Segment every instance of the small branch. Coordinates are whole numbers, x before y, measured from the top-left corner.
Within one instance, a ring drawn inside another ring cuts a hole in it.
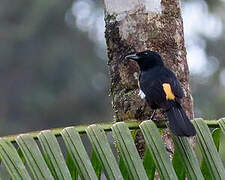
[[[140,129],[139,128],[139,124],[140,126],[141,121],[133,120],[129,120],[131,121],[125,121],[126,124],[130,130]],[[204,120],[207,124],[209,128],[219,128],[219,125],[217,120]],[[115,122],[111,122],[107,123],[99,123],[98,125],[102,127],[105,131],[111,131],[111,128],[114,123],[115,125]],[[77,126],[73,126],[80,134],[84,134],[86,133],[85,130],[89,125],[79,125]],[[61,136],[61,131],[65,128],[53,128],[55,129],[50,129],[52,134],[53,134],[56,136]],[[26,134],[24,133],[13,135],[0,137],[2,138],[6,138],[8,141],[15,142],[15,138],[19,135],[22,134]],[[156,122],[155,122],[158,128],[167,128],[166,121],[158,121]],[[25,133],[30,135],[35,139],[37,139],[37,135],[42,131],[34,131]]]

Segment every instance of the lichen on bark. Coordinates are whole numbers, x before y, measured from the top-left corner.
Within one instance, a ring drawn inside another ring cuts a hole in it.
[[[150,118],[152,111],[146,104],[145,100],[142,100],[138,95],[139,89],[137,83],[137,78],[139,73],[139,69],[136,63],[131,61],[124,61],[124,56],[130,53],[142,51],[148,49],[158,52],[162,57],[166,66],[172,70],[180,81],[184,90],[185,96],[183,99],[183,106],[189,118],[193,118],[192,103],[189,84],[189,73],[186,58],[186,50],[184,44],[183,23],[181,15],[180,4],[180,0],[161,0],[161,6],[160,11],[149,11],[144,0],[140,0],[140,4],[130,10],[121,11],[117,12],[116,10],[108,9],[105,5],[105,18],[106,26],[105,35],[107,46],[107,51],[109,59],[108,63],[111,82],[110,93],[112,97],[114,111],[118,121],[122,121],[134,118],[140,120],[145,120]],[[158,111],[156,118],[159,119],[165,119],[162,111]],[[113,1],[105,1],[105,3],[113,3]],[[129,5],[130,0],[126,1]],[[165,139],[168,137],[166,132]]]

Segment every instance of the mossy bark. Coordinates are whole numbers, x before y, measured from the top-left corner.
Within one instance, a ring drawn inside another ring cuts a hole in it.
[[[184,90],[185,96],[182,105],[190,119],[193,119],[192,101],[189,84],[189,72],[186,59],[186,50],[184,44],[183,22],[182,20],[179,0],[163,0],[157,5],[153,4],[154,7],[148,8],[149,5],[147,1],[141,0],[134,6],[135,0],[129,0],[127,1],[123,11],[123,3],[119,6],[113,4],[121,2],[117,0],[113,1],[108,0],[104,0],[105,6],[105,18],[106,26],[105,35],[107,47],[109,71],[111,80],[110,93],[112,97],[112,103],[114,112],[115,112],[117,121],[122,121],[131,119],[146,120],[150,118],[152,111],[146,104],[145,100],[142,100],[138,95],[139,91],[138,84],[139,69],[136,63],[131,61],[124,61],[124,56],[132,52],[137,52],[149,49],[158,52],[162,57],[166,66],[172,70],[180,81]],[[139,132],[136,142],[140,154],[143,155],[144,149],[143,138]],[[173,145],[170,140],[167,130],[163,135],[163,136],[168,148],[173,150]],[[162,111],[158,111],[156,115],[156,119],[165,119],[164,115]],[[133,4],[132,8],[128,9],[129,3]]]

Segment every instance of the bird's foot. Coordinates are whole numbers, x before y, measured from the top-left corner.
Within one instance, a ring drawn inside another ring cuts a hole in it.
[[[155,118],[156,110],[153,110],[152,114],[150,118],[150,120],[155,121],[159,121]]]

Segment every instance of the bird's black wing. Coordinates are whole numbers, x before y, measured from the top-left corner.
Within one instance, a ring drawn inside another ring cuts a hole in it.
[[[184,95],[183,88],[182,90],[181,85],[180,83],[173,72],[167,68],[163,68],[163,72],[166,72],[162,74],[164,74],[168,77],[166,78],[162,78],[164,79],[170,84],[172,91],[177,98],[182,98]]]
[[[179,82],[173,72],[168,69],[168,68],[163,67],[161,68],[155,69],[151,71],[147,72],[143,74],[142,75],[140,79],[140,85],[142,90],[146,96],[147,101],[151,101],[156,104],[160,107],[165,108],[167,108],[168,101],[167,101],[165,92],[163,88],[163,84],[166,83],[170,85],[172,92],[176,98],[177,99],[183,98],[184,94]]]

